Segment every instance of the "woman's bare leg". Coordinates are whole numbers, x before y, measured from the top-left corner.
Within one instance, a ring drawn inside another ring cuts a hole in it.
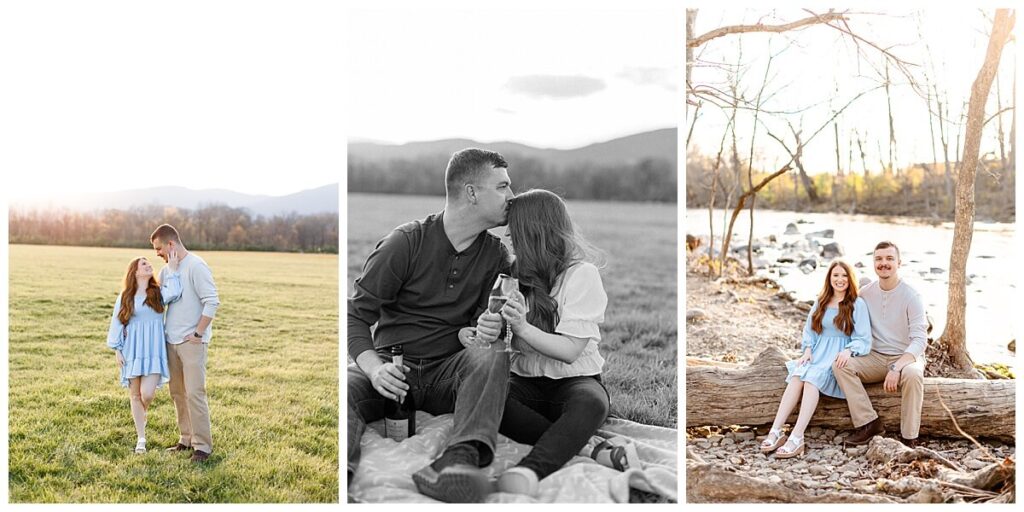
[[[790,378],[790,380],[784,393],[776,416],[772,426],[772,430],[779,430],[784,426],[787,419],[800,399],[801,394],[805,384],[797,377]]]
[[[145,411],[147,411],[155,397],[156,390],[161,378],[161,374],[150,374],[141,377],[140,394]]]
[[[129,380],[129,387],[131,412],[134,422],[138,438],[141,439],[145,438],[146,418],[146,406],[143,401],[141,389],[142,381],[142,377],[136,377]]]
[[[819,399],[819,390],[812,383],[804,383],[800,410],[797,421],[791,432],[791,437],[802,437],[816,409]]]

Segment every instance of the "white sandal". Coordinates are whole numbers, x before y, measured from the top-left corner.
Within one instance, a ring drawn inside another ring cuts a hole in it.
[[[774,451],[784,444],[787,440],[787,437],[783,435],[781,429],[771,429],[765,439],[761,444],[761,452],[766,454]]]
[[[805,455],[806,447],[803,437],[790,436],[786,443],[776,451],[775,456],[778,459],[786,459]]]

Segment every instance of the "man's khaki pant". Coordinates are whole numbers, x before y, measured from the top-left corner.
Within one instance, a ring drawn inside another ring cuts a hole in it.
[[[180,434],[179,443],[207,453],[212,453],[211,424],[205,382],[208,344],[185,342],[178,344],[167,343],[168,363],[170,375],[169,390],[175,406],[178,426]]]
[[[878,417],[864,388],[864,384],[883,382],[889,370],[888,366],[898,360],[902,355],[886,355],[872,350],[867,356],[850,358],[846,366],[838,369],[833,362],[833,373],[846,397],[854,427],[860,427],[872,421]],[[901,436],[906,439],[918,438],[923,400],[923,383],[925,362],[923,357],[919,357],[915,362],[905,366],[902,370],[897,390],[901,393]]]

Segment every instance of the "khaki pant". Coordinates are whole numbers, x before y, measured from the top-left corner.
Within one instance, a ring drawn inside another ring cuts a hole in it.
[[[175,406],[178,426],[180,434],[179,443],[207,453],[212,452],[212,443],[211,424],[207,398],[205,381],[208,345],[204,343],[195,343],[185,342],[178,344],[167,343],[168,363],[170,375],[169,390]]]
[[[887,355],[872,351],[864,357],[852,357],[844,368],[838,369],[833,362],[833,371],[840,387],[845,394],[854,427],[860,427],[872,421],[878,417],[864,388],[864,384],[883,382],[889,370],[888,366],[898,360],[902,355]],[[923,396],[923,383],[925,362],[923,357],[919,357],[916,361],[902,368],[898,389],[901,394],[901,436],[906,439],[916,439],[919,434]]]

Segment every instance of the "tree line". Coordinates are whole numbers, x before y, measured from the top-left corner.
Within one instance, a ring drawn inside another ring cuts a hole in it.
[[[250,214],[248,210],[221,205],[210,205],[194,209],[155,206],[137,207],[125,210],[114,209],[88,212],[61,210],[12,209],[9,213],[9,242],[18,244],[63,245],[113,247],[148,247],[150,235],[155,227],[163,223],[171,224],[177,228],[187,248],[199,250],[278,251],[282,252],[337,253],[339,245],[338,215],[333,213],[299,215],[294,213],[269,217]]]
[[[765,209],[837,213],[906,216],[949,221],[954,219],[955,196],[946,192],[945,163],[916,163],[908,168],[870,172],[824,173],[810,175],[806,183],[796,171],[784,178],[771,181],[758,194],[758,205]],[[1015,170],[1013,165],[991,155],[980,160],[975,189],[977,216],[980,220],[1011,222],[1015,220]],[[710,199],[711,181],[715,177],[713,157],[691,151],[687,157],[686,176],[687,182],[686,203],[689,208],[707,208]],[[737,184],[735,173],[722,172],[717,174],[718,186],[714,189],[716,205],[726,205],[730,190],[741,188],[746,179],[744,175]],[[756,183],[772,172],[754,168],[753,178]],[[957,174],[961,163],[955,162],[951,164],[953,176]]]
[[[515,191],[541,187],[555,192],[567,199],[672,202],[676,201],[677,176],[675,163],[663,158],[646,158],[630,164],[613,165],[579,164],[557,167],[535,158],[516,156],[514,166],[510,171]],[[411,159],[393,159],[385,161],[372,161],[350,156],[348,160],[348,192],[429,195],[444,195],[444,170],[448,155]]]

